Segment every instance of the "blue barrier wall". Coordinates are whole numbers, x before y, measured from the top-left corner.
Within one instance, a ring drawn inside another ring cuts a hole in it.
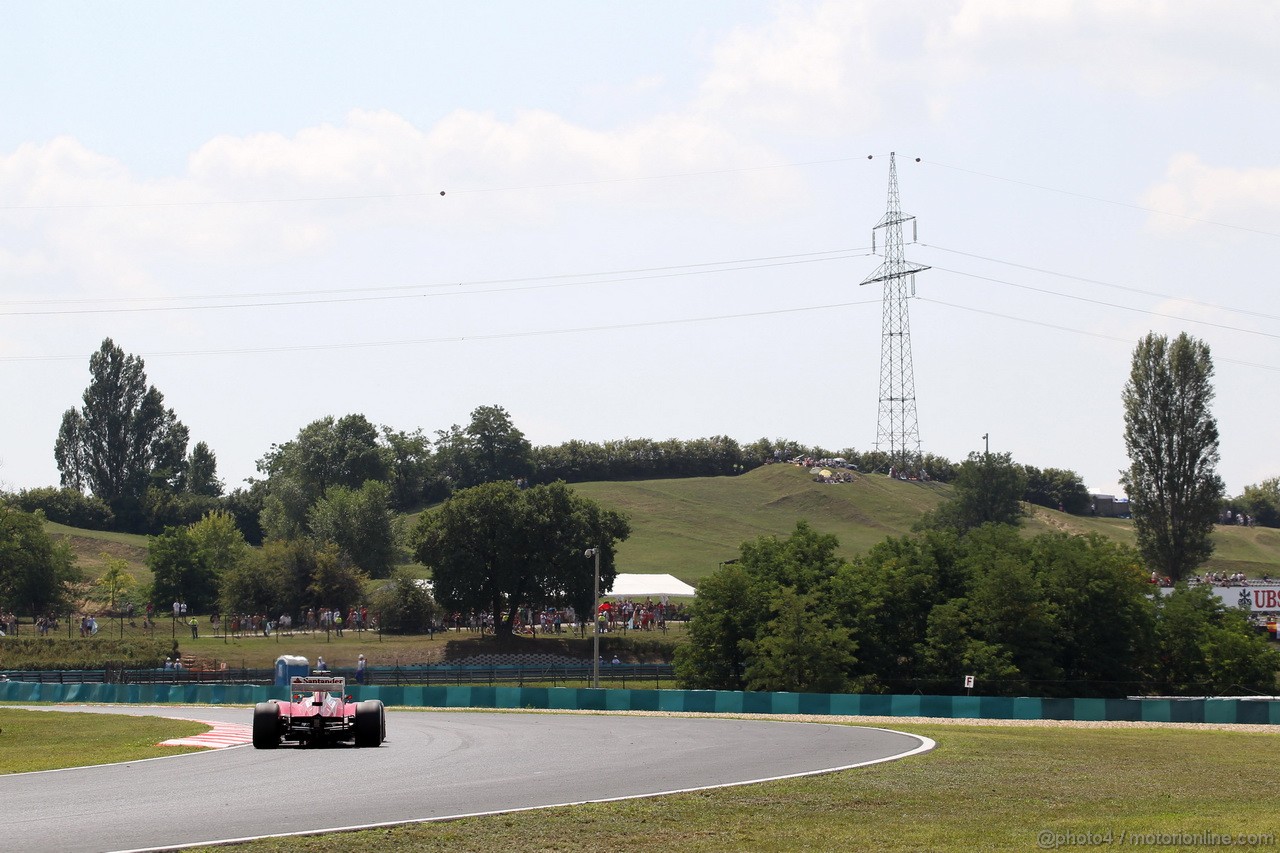
[[[1280,725],[1280,701],[1224,699],[1061,699],[1056,698],[847,694],[772,693],[729,691],[468,686],[353,686],[352,695],[359,699],[379,699],[389,706],[464,708],[626,711],[632,710],[719,713],[791,714],[989,719],[1239,723]],[[0,701],[17,702],[249,705],[272,698],[288,699],[287,688],[212,684],[49,684],[0,681]]]

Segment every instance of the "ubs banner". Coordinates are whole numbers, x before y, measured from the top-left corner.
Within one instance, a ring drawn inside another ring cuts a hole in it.
[[[1280,612],[1280,584],[1268,584],[1243,587],[1214,586],[1211,591],[1222,600],[1225,606],[1245,608],[1255,613],[1268,612]],[[1162,588],[1162,592],[1167,594],[1173,590]]]
[[[1275,612],[1280,611],[1280,586],[1252,586],[1235,589],[1230,587],[1223,591],[1237,593],[1237,606],[1247,606],[1254,612]]]

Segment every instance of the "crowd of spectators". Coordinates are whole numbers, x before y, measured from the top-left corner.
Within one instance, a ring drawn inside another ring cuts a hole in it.
[[[1267,573],[1260,578],[1250,579],[1242,572],[1229,573],[1223,572],[1206,572],[1200,575],[1192,575],[1187,579],[1188,585],[1206,585],[1218,587],[1243,587],[1258,584],[1269,585],[1275,583]],[[1155,582],[1156,573],[1152,572],[1153,582]],[[1172,583],[1162,583],[1166,587]],[[1161,579],[1168,582],[1168,577]]]
[[[685,604],[666,601],[654,601],[651,596],[641,601],[622,597],[604,601],[600,606],[597,617],[601,631],[637,630],[642,631],[663,630],[670,620],[687,621]],[[561,608],[549,607],[540,610],[528,607],[517,610],[512,633],[525,636],[554,635],[567,633],[586,634],[590,621],[580,619],[574,608],[566,606]],[[492,634],[494,629],[494,615],[487,611],[454,612],[446,616],[441,627],[447,631]]]

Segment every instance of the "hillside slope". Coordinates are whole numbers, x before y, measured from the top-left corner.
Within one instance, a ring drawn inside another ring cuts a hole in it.
[[[734,477],[628,482],[575,483],[574,489],[609,507],[629,513],[634,533],[619,549],[619,570],[630,572],[669,572],[694,585],[724,561],[736,557],[741,542],[763,535],[787,535],[802,518],[817,530],[838,536],[843,556],[854,557],[887,537],[906,535],[920,516],[951,496],[949,485],[896,481],[882,475],[858,475],[850,484],[816,484],[805,470],[790,465],[771,465]],[[1280,576],[1280,529],[1219,526],[1214,533],[1215,555],[1204,567],[1205,571],[1244,572],[1251,577]],[[1022,526],[1027,536],[1056,531],[1080,536],[1094,533],[1133,547],[1136,540],[1131,520],[1074,516],[1041,507],[1032,507]]]
[[[764,535],[787,536],[802,519],[821,532],[837,535],[843,556],[853,558],[886,538],[907,535],[920,516],[951,496],[951,487],[942,484],[896,481],[882,475],[855,475],[853,483],[816,484],[805,470],[791,465],[767,465],[737,477],[722,477],[573,484],[574,491],[630,516],[633,534],[619,549],[619,570],[626,572],[668,572],[694,585],[725,561],[737,557],[742,542]],[[1243,571],[1251,577],[1280,576],[1280,529],[1224,526],[1215,530],[1215,553],[1205,570],[1229,572]],[[103,553],[125,559],[140,581],[151,580],[145,564],[147,536],[86,531],[47,522],[49,534],[68,541],[87,576],[96,578],[103,570]],[[1078,517],[1035,506],[1022,527],[1028,536],[1052,531],[1073,534],[1095,533],[1131,546],[1136,541],[1130,520]]]
[[[45,521],[45,531],[56,541],[66,541],[76,558],[76,564],[89,580],[100,576],[105,569],[106,559],[124,559],[135,579],[144,582],[151,581],[151,573],[146,564],[148,536],[143,535],[119,533],[82,529]]]
[[[627,572],[669,572],[692,584],[716,569],[720,562],[738,557],[740,543],[764,535],[787,535],[801,519],[818,530],[838,536],[843,554],[852,557],[887,537],[905,535],[921,514],[935,507],[951,493],[949,487],[940,484],[896,481],[883,476],[855,475],[853,483],[816,484],[806,470],[790,465],[768,465],[736,477],[725,477],[573,484],[574,490],[612,509],[626,512],[631,518],[632,536],[619,547],[619,568]]]

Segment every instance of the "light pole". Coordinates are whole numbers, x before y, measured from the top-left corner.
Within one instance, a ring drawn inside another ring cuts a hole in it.
[[[584,551],[584,557],[594,557],[594,576],[593,599],[591,611],[591,617],[593,628],[593,656],[592,660],[593,676],[593,688],[599,688],[599,621],[598,617],[599,601],[600,554],[598,548],[591,548]]]

